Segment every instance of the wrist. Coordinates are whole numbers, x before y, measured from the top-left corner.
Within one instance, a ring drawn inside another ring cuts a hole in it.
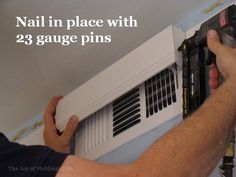
[[[233,74],[232,72],[226,80],[226,82],[230,83],[228,85],[232,86],[229,88],[231,88],[230,91],[231,89],[233,93],[236,93],[235,91],[236,89],[236,72],[233,72]]]
[[[220,98],[214,103],[217,103],[217,101],[222,102],[226,103],[225,104],[221,106],[223,107],[227,110],[228,109],[229,111],[227,112],[231,115],[230,117],[234,118],[234,123],[235,121],[236,114],[236,110],[234,106],[235,104],[236,106],[236,73],[229,75],[229,76],[222,85],[220,89],[219,90],[218,97]]]
[[[54,148],[55,151],[63,153],[69,153],[70,151],[70,147],[69,146],[63,147],[58,146]]]
[[[236,80],[236,71],[233,71],[229,76],[227,80],[229,79],[233,81],[231,82],[234,82],[235,84]],[[236,85],[235,86],[236,88]]]

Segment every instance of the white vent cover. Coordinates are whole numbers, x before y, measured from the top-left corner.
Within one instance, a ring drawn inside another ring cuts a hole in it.
[[[170,26],[131,52],[90,80],[62,99],[59,103],[56,110],[56,125],[62,132],[70,116],[77,114],[82,122],[79,127],[76,135],[75,152],[85,158],[94,160],[106,154],[161,125],[181,115],[182,109],[182,89],[180,89],[182,75],[179,66],[181,66],[177,49],[184,38],[184,32],[174,26]]]
[[[113,120],[113,137],[115,137],[116,136],[135,125],[141,122],[141,110],[140,105],[141,107],[140,98],[140,90],[139,88],[135,88],[129,92],[113,102],[112,106],[113,110],[113,116],[112,114]]]
[[[56,122],[57,126],[61,131],[64,129],[69,117],[75,114],[79,116],[81,121],[82,120],[89,117],[90,115],[111,103],[120,96],[125,94],[156,74],[175,63],[179,63],[179,54],[177,51],[178,46],[180,45],[184,38],[184,32],[174,26],[170,26],[134,50],[90,80],[62,99],[59,103],[56,111]],[[120,126],[122,126],[117,124],[114,128],[117,132],[113,133],[118,134]],[[136,124],[140,121],[134,118],[135,122],[128,122],[131,124]],[[164,96],[165,91],[161,92]],[[125,129],[124,125],[121,129]]]
[[[155,75],[130,91],[126,93],[111,103],[90,116],[82,122],[78,129],[76,137],[76,147],[75,145],[76,154],[88,159],[97,159],[103,155],[108,153],[125,143],[161,125],[162,123],[167,122],[181,115],[182,109],[182,103],[181,88],[179,88],[179,82],[181,82],[181,71],[178,70],[177,65],[174,64]]]
[[[176,84],[175,80],[176,74],[172,69],[167,68],[147,81],[145,83],[146,106],[146,116],[147,118],[160,111],[170,105],[176,102]]]
[[[84,143],[83,141],[84,148],[83,146],[84,150],[85,153],[92,150],[98,146],[108,141],[110,135],[112,131],[110,127],[109,129],[110,121],[108,111],[109,110],[108,107],[106,107],[102,109],[93,114],[94,115],[89,116],[89,118],[85,119],[82,125],[84,129]]]

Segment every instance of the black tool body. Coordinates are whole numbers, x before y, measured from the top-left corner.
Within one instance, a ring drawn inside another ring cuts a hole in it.
[[[177,49],[182,52],[183,82],[183,118],[185,119],[201,105],[205,100],[207,96],[206,92],[208,85],[206,81],[207,75],[207,69],[209,64],[215,63],[215,55],[211,52],[209,50],[207,46],[207,33],[211,28],[217,31],[220,37],[221,42],[231,47],[236,47],[236,6],[232,5],[213,17],[208,20],[202,24],[199,30],[195,32],[193,36],[183,41],[182,45]],[[226,177],[232,177],[233,173],[232,171],[233,167],[233,160],[234,154],[227,152],[226,153],[221,167],[222,171],[222,175]],[[231,140],[231,152],[234,147],[234,137]]]
[[[206,90],[205,77],[206,79],[205,67],[216,61],[215,60],[215,56],[208,50],[207,45],[207,33],[210,29],[214,29],[219,33],[220,39],[223,43],[228,45],[232,47],[236,47],[236,6],[233,5],[203,23],[198,31],[196,31],[194,35],[188,39],[184,40],[182,44],[179,49],[182,53],[183,63],[183,113],[184,118],[186,117],[198,108],[204,101],[206,97],[205,90]]]

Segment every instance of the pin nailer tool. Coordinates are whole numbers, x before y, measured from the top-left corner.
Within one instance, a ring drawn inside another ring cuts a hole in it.
[[[206,80],[206,72],[208,68],[212,63],[216,63],[215,56],[207,47],[207,33],[210,29],[214,29],[218,32],[220,39],[222,43],[231,47],[236,47],[236,6],[232,5],[203,23],[198,31],[191,37],[183,41],[182,45],[177,49],[182,52],[183,84],[183,117],[184,119],[197,109],[205,100],[207,96],[206,92],[208,87]],[[225,177],[232,177],[234,164],[233,163],[234,153],[235,137],[233,134],[230,143],[226,151],[221,168],[222,176]]]

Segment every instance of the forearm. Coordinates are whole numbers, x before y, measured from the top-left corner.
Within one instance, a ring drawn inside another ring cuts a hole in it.
[[[235,88],[236,84],[236,77],[227,80],[202,106],[202,107],[186,120],[157,141],[135,164],[142,174],[142,176],[155,177],[161,176],[170,177],[200,177],[208,176],[221,157],[235,124],[236,110],[236,92]]]
[[[66,160],[64,162],[62,166],[59,170],[56,177],[134,177],[133,174],[137,169],[135,169],[133,165],[130,164],[124,165],[100,164],[93,161],[91,161],[79,158],[75,156],[68,156]]]

